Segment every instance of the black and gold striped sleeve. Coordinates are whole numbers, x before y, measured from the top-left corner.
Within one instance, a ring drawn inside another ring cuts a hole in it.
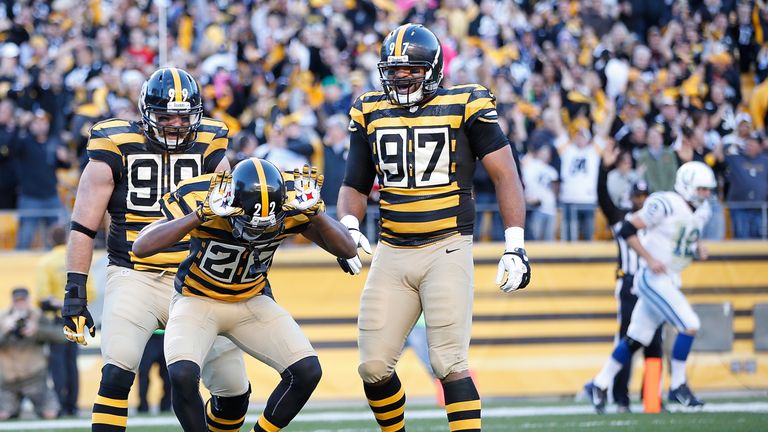
[[[505,136],[498,123],[498,114],[496,108],[495,98],[491,92],[483,86],[477,85],[471,93],[465,108],[466,128],[466,132],[472,151],[476,158],[481,159],[486,155],[495,151],[509,144],[509,139]]]
[[[161,211],[167,220],[173,220],[182,217],[188,213],[185,208],[182,207],[182,202],[177,192],[169,192],[164,195],[160,201]]]
[[[470,127],[477,121],[488,123],[498,123],[498,114],[496,108],[496,98],[488,89],[479,85],[475,85],[469,97],[465,109],[465,124]]]
[[[123,156],[118,146],[110,136],[110,132],[109,121],[96,123],[91,129],[87,145],[87,152],[89,159],[104,162],[110,167],[114,180],[118,181],[122,175],[124,167],[124,163]]]
[[[363,109],[363,100],[369,93],[365,93],[357,98],[350,109],[349,115],[351,120],[348,129],[350,133],[361,133],[365,134],[366,128],[366,124]]]
[[[182,217],[195,211],[198,207],[206,198],[212,176],[212,174],[206,174],[183,181],[178,184],[176,191],[167,193],[163,197],[160,202],[161,209],[166,219],[171,220]]]
[[[203,118],[198,134],[199,139],[204,137],[209,143],[203,155],[204,158],[203,167],[205,173],[210,173],[214,172],[216,168],[225,156],[225,152],[229,143],[229,129],[223,122],[213,119]]]

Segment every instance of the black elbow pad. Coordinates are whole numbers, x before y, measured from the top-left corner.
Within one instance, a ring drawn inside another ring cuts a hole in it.
[[[628,221],[624,221],[621,228],[618,233],[622,238],[627,239],[637,234],[637,229],[632,223]]]

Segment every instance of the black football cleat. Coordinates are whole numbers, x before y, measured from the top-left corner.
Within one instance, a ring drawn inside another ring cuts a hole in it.
[[[691,391],[689,387],[684,383],[675,389],[669,391],[668,399],[670,402],[679,404],[685,407],[693,408],[697,408],[702,407],[705,403],[701,400],[696,397]]]
[[[607,389],[602,389],[596,386],[591,380],[589,383],[585,384],[584,389],[597,413],[598,414],[604,414],[605,412],[607,400]]]

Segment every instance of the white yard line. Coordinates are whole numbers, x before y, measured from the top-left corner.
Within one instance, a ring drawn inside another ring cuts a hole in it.
[[[507,407],[483,408],[483,418],[559,415],[586,414],[593,413],[593,407],[586,405],[567,405],[563,406]],[[60,419],[48,421],[41,420],[27,421],[13,421],[0,424],[0,431],[24,431],[86,428],[90,427],[90,419]],[[312,412],[302,413],[292,421],[298,423],[352,421],[371,419],[371,414],[366,411],[338,411],[334,410],[330,412]],[[726,412],[737,412],[768,413],[768,402],[758,402],[736,403],[709,403],[700,411],[717,413]],[[171,426],[178,425],[177,419],[172,416],[165,415],[156,417],[137,417],[129,418],[128,427]],[[432,409],[422,410],[414,409],[407,412],[406,419],[429,419],[444,418],[445,412],[441,409]],[[258,413],[253,413],[246,418],[246,424],[254,424],[258,418]],[[611,417],[596,417],[596,421],[607,420]],[[641,408],[638,404],[635,412],[640,412]],[[617,421],[615,426],[620,426],[621,421]],[[674,412],[681,409],[673,409]]]

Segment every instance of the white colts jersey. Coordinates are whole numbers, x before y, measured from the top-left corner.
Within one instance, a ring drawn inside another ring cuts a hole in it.
[[[670,274],[678,274],[689,265],[697,253],[696,249],[704,226],[712,214],[709,205],[705,202],[694,212],[685,200],[678,194],[674,192],[658,192],[650,195],[641,210],[636,213],[646,225],[645,235],[640,238],[642,244],[654,258],[663,263]]]

